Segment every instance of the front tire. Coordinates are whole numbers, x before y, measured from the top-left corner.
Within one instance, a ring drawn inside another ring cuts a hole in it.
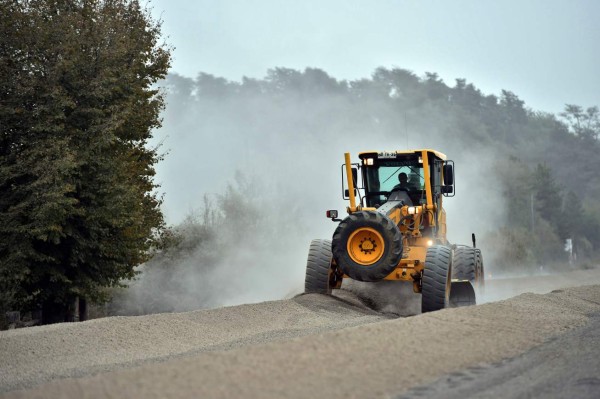
[[[367,211],[360,211],[352,214],[345,218],[338,226],[333,235],[332,246],[333,257],[336,263],[346,275],[355,280],[369,282],[376,282],[388,276],[396,267],[402,257],[402,236],[398,227],[389,217],[379,212]]]
[[[451,287],[452,261],[452,251],[449,247],[440,245],[429,247],[426,254],[425,266],[422,279],[422,313],[439,310],[448,307]]]

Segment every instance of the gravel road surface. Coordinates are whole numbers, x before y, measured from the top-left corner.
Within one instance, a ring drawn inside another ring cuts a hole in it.
[[[597,399],[600,395],[600,357],[597,348],[600,348],[600,313],[596,313],[585,326],[554,337],[547,342],[517,357],[492,364],[471,368],[443,376],[434,383],[416,387],[395,399],[421,399],[505,398],[556,399],[562,398]]]
[[[416,387],[432,383],[444,375],[475,367],[485,367],[518,356],[567,332],[576,334],[594,321],[600,310],[600,285],[565,289],[544,295],[528,293],[506,300],[466,308],[450,309],[418,316],[392,319],[394,306],[380,306],[386,313],[370,310],[351,292],[339,292],[337,297],[306,295],[287,300],[184,313],[100,319],[83,323],[63,324],[0,332],[0,390],[5,398],[60,398],[125,397],[163,398],[212,397],[216,398],[247,397],[332,397],[398,397]],[[582,272],[577,282],[600,283],[600,270]],[[548,277],[557,283],[552,288],[568,287],[574,282]],[[536,279],[523,279],[531,289]]]

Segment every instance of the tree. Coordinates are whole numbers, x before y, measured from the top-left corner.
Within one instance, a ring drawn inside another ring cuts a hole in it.
[[[465,79],[456,79],[456,83],[455,87],[451,89],[452,97],[452,101],[457,103],[464,107],[468,111],[472,113],[480,113],[482,106],[483,101],[483,97],[481,91],[475,87],[472,83],[467,84]]]
[[[581,201],[575,192],[569,191],[565,196],[562,213],[562,221],[561,226],[564,230],[563,234],[565,238],[573,238],[577,236],[581,236],[588,219],[585,210]]]
[[[434,100],[438,100],[443,99],[447,95],[448,87],[444,83],[437,73],[425,72],[424,82],[429,99]]]
[[[581,106],[570,104],[565,104],[565,111],[559,115],[566,119],[572,132],[583,139],[592,140],[597,140],[600,135],[600,110],[597,106],[589,107],[584,111]]]
[[[562,203],[561,190],[555,180],[550,169],[547,165],[538,164],[533,173],[533,184],[535,203],[535,209],[541,217],[550,223],[555,230],[559,230],[560,226],[562,207]]]
[[[164,225],[154,181],[154,164],[161,159],[156,150],[147,146],[153,129],[160,126],[159,112],[163,107],[163,98],[154,84],[166,75],[170,62],[170,49],[160,41],[160,24],[134,0],[0,0],[0,190],[3,194],[0,199],[0,289],[11,288],[15,293],[13,300],[22,308],[42,306],[45,322],[69,320],[73,317],[71,306],[75,298],[101,299],[104,287],[118,285],[120,280],[134,277],[133,267],[147,259],[153,234]]]

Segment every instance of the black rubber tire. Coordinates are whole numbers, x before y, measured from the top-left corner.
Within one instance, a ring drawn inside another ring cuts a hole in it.
[[[402,241],[402,236],[398,227],[389,217],[379,212],[367,211],[360,211],[352,214],[345,218],[338,226],[333,235],[332,246],[333,258],[343,273],[355,280],[367,282],[375,282],[381,280],[387,276],[395,269],[402,257],[403,244]],[[363,265],[355,262],[348,253],[347,248],[347,243],[351,235],[357,228],[370,227],[377,231],[381,236],[384,242],[385,247],[381,258],[371,265]]]
[[[330,294],[332,290],[330,283],[331,277],[330,273],[333,273],[332,263],[331,240],[321,239],[316,239],[311,241],[309,251],[306,268],[305,287],[305,293],[311,293]]]
[[[452,270],[452,279],[465,280],[474,284],[476,279],[476,257],[475,248],[464,246],[458,246],[454,251]]]
[[[436,245],[429,247],[426,254],[425,267],[423,271],[422,284],[422,313],[439,310],[449,306],[449,300],[451,284],[452,262],[452,251],[448,246]]]

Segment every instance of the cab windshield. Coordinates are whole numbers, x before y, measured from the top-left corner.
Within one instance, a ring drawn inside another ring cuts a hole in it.
[[[368,206],[376,206],[385,203],[390,193],[395,190],[399,190],[406,191],[414,204],[421,203],[421,198],[424,198],[424,175],[422,165],[417,158],[413,160],[394,160],[381,162],[377,165],[369,166],[365,167],[365,172],[366,198]]]

